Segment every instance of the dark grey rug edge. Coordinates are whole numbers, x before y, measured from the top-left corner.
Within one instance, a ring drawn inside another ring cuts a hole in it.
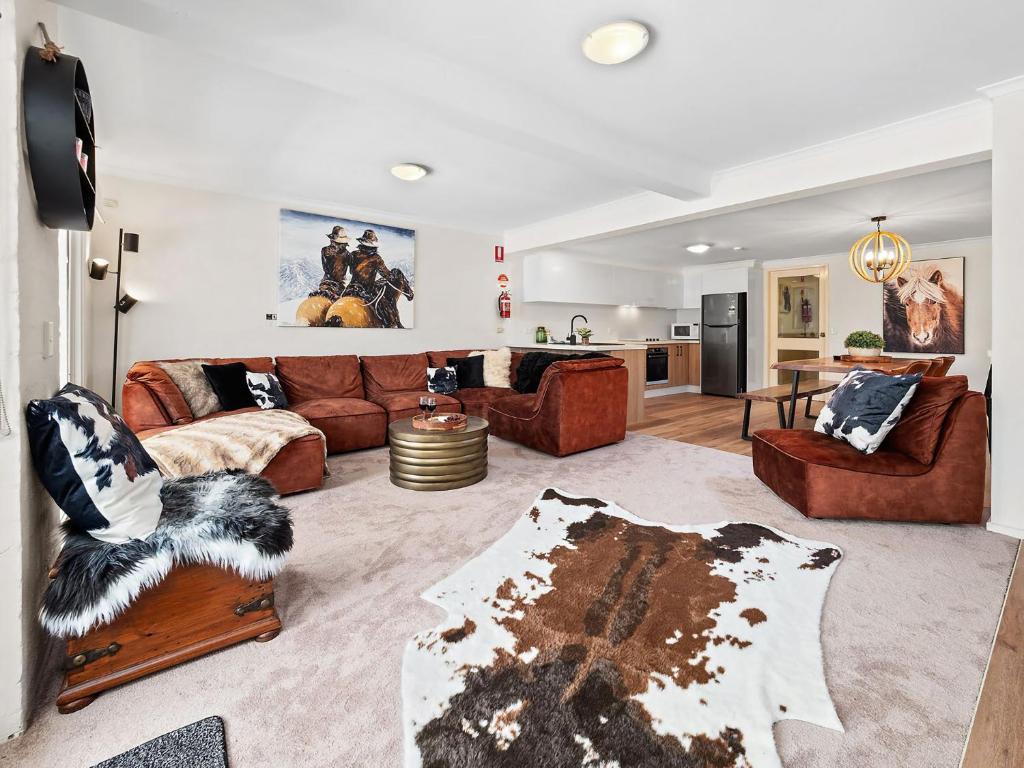
[[[91,768],[228,768],[224,724],[220,716],[211,716],[166,733],[118,755],[97,764]]]

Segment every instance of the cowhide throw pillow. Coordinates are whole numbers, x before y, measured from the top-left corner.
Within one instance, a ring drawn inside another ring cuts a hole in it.
[[[287,407],[288,403],[287,398],[277,376],[270,373],[257,373],[246,371],[246,382],[256,404],[262,409],[266,410]]]
[[[891,376],[881,373],[857,368],[846,375],[818,416],[814,429],[848,443],[858,450],[866,454],[874,453],[880,446],[888,433],[896,426],[904,409],[910,401],[921,379],[921,374]]]
[[[456,370],[454,367],[438,367],[436,368],[428,367],[427,372],[427,381],[428,391],[432,393],[447,395],[458,390]]]
[[[144,539],[155,530],[162,511],[161,493],[162,479],[155,463],[122,418],[99,396],[85,388],[69,383],[50,399],[30,401],[26,410],[29,444],[34,464],[42,484],[77,529],[105,542],[124,543],[132,539]]]
[[[498,350],[472,351],[469,356],[483,355],[484,359],[484,386],[492,387],[510,388],[511,360],[511,349],[507,347]]]
[[[181,392],[194,417],[199,418],[222,409],[221,404],[209,381],[202,369],[203,360],[186,360],[175,362],[163,362],[158,364],[168,375]]]

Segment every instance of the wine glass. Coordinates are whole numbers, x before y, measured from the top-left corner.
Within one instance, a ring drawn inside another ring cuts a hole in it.
[[[423,419],[427,419],[428,403],[432,398],[425,396],[421,396],[419,399],[419,408]]]
[[[427,397],[426,408],[430,418],[433,414],[437,406],[436,398],[432,397]]]

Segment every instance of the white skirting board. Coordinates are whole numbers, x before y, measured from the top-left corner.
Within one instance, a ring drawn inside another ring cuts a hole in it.
[[[989,521],[986,525],[987,530],[1024,540],[1024,528],[996,523]]]
[[[667,387],[649,390],[645,390],[644,398],[652,398],[675,394],[686,393],[700,393],[700,387],[695,385],[684,385],[673,387]]]

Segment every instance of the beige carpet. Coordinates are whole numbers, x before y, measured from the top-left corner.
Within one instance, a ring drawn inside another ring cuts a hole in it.
[[[826,676],[845,734],[795,721],[783,721],[774,729],[785,767],[814,766],[950,766],[957,766],[981,682],[1017,542],[979,528],[810,521],[780,502],[752,476],[749,458],[647,436],[632,435],[622,444],[559,461],[492,437],[490,476],[478,486],[434,495],[401,490],[388,483],[386,449],[332,457],[326,489],[290,499],[296,523],[296,550],[278,582],[278,605],[286,629],[271,644],[246,643],[105,694],[82,712],[60,717],[52,706],[52,690],[25,736],[0,746],[0,765],[85,767],[187,723],[215,714],[225,719],[231,767],[400,766],[401,750],[400,668],[404,644],[416,631],[436,625],[444,613],[417,596],[502,535],[546,485],[616,501],[639,517],[676,524],[746,519],[776,526],[796,536],[832,542],[845,552],[824,604],[823,641]]]

